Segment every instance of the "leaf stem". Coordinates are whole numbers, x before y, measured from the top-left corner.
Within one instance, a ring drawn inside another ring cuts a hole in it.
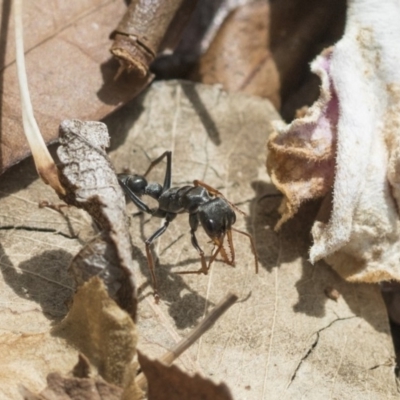
[[[59,181],[58,170],[53,159],[48,150],[35,119],[29,93],[25,63],[23,37],[22,8],[22,0],[14,0],[15,35],[16,51],[16,62],[19,85],[20,90],[22,117],[24,132],[30,147],[38,174],[45,183],[50,185],[58,194],[65,194],[65,190]]]

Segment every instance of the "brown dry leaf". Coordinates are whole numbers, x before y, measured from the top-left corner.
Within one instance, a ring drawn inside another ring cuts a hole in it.
[[[193,80],[209,84],[220,83],[225,90],[235,92],[240,91],[245,93],[267,98],[279,109],[280,103],[280,97],[279,93],[280,85],[278,72],[269,49],[270,11],[269,3],[264,1],[256,1],[238,8],[231,13],[225,20],[207,51],[200,59],[191,76]]]
[[[319,100],[307,110],[303,117],[292,122],[289,129],[284,123],[276,123],[276,131],[272,133],[268,139],[268,150],[267,165],[268,171],[275,185],[285,195],[279,210],[282,216],[275,229],[280,229],[282,224],[291,218],[297,213],[301,204],[308,200],[321,197],[329,192],[333,184],[335,167],[336,137],[338,118],[337,98],[332,89],[332,84],[326,72],[326,58],[330,58],[331,50],[327,49],[322,56],[316,59],[311,68],[321,79],[321,92]],[[287,134],[281,134],[284,130]]]
[[[175,366],[167,366],[156,360],[151,360],[143,354],[138,351],[138,357],[141,368],[148,381],[148,400],[161,400],[165,399],[174,400],[188,399],[195,400],[231,400],[232,397],[228,388],[224,383],[217,385],[210,380],[204,378],[198,375],[190,376],[185,373]]]
[[[125,372],[129,368],[135,367],[132,361],[135,354],[137,339],[135,325],[127,313],[121,309],[109,296],[101,280],[97,277],[93,277],[79,288],[74,298],[72,306],[66,318],[53,330],[53,334],[63,338],[82,352],[98,370],[99,374],[107,381],[122,386]]]
[[[119,173],[126,167],[143,174],[151,160],[169,148],[173,153],[173,185],[189,184],[193,179],[201,179],[219,189],[248,213],[247,217],[238,216],[235,226],[254,234],[260,263],[260,274],[254,274],[254,261],[248,241],[234,235],[236,268],[216,261],[208,276],[180,276],[174,272],[199,269],[199,259],[190,242],[188,215],[179,215],[154,247],[159,259],[156,271],[160,284],[160,303],[157,307],[152,296],[143,240],[160,226],[161,220],[132,215],[130,231],[133,235],[135,280],[143,287],[139,303],[138,320],[139,349],[153,358],[160,356],[190,331],[208,310],[231,290],[241,298],[199,342],[181,356],[177,363],[181,369],[226,383],[236,399],[259,399],[298,398],[319,399],[331,396],[346,399],[377,398],[394,399],[397,395],[392,365],[394,354],[384,305],[377,285],[350,284],[343,281],[323,261],[314,266],[308,264],[309,232],[318,205],[311,204],[277,233],[272,230],[279,217],[276,211],[280,198],[265,196],[277,193],[265,171],[265,140],[271,130],[270,121],[279,118],[268,101],[240,94],[228,94],[218,88],[179,82],[158,82],[139,98],[107,119],[112,139],[111,157]],[[65,315],[65,302],[72,294],[73,284],[66,271],[70,261],[81,247],[80,241],[86,242],[96,234],[90,229],[90,219],[79,209],[64,210],[66,217],[50,209],[37,209],[39,200],[55,201],[56,197],[49,188],[37,180],[31,161],[27,160],[4,174],[1,179],[0,218],[1,267],[0,286],[0,329],[1,397],[17,399],[16,378],[31,390],[39,393],[46,385],[46,375],[56,370],[64,373],[71,370],[76,360],[76,351],[57,338],[48,334],[52,319]],[[341,293],[337,301],[327,298],[324,291],[329,285]],[[161,164],[148,178],[162,182],[164,172]],[[198,237],[207,254],[211,251],[205,235]],[[28,343],[28,338],[37,333],[43,334],[34,344]],[[133,215],[138,210],[130,203],[127,210]],[[20,340],[26,347],[9,346]]]
[[[124,75],[114,82],[114,77],[118,69],[118,63],[112,59],[108,49],[110,45],[109,35],[127,8],[123,1],[98,0],[76,1],[57,1],[50,4],[43,0],[24,1],[23,19],[27,74],[29,78],[29,87],[36,118],[46,142],[51,142],[57,139],[60,120],[71,117],[92,120],[100,119],[133,97],[150,82],[151,76],[139,79],[135,74]],[[0,173],[30,153],[22,128],[20,101],[15,62],[14,22],[10,17],[11,1],[4,0],[0,2],[1,22],[0,71],[1,112],[0,119],[1,142],[0,153]]]

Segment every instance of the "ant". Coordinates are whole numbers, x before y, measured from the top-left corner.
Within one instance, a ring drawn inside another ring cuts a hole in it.
[[[164,224],[145,241],[148,264],[152,279],[154,291],[154,296],[158,302],[158,291],[153,258],[150,248],[151,244],[165,232],[171,222],[177,215],[185,212],[189,213],[189,220],[191,239],[192,244],[199,254],[201,262],[201,268],[196,271],[189,271],[177,272],[181,274],[207,274],[211,265],[220,252],[224,262],[233,266],[235,261],[235,256],[232,238],[232,231],[245,235],[249,238],[251,246],[255,259],[255,269],[258,274],[258,260],[253,237],[249,234],[232,227],[236,220],[235,210],[244,213],[225,198],[221,192],[198,180],[193,181],[193,185],[189,185],[178,187],[171,187],[172,151],[166,151],[151,163],[144,175],[136,175],[118,174],[119,183],[132,201],[140,210],[156,217],[165,218]],[[204,253],[198,243],[195,233],[200,223],[201,225],[216,247],[207,265]],[[166,157],[167,161],[166,171],[163,185],[153,182],[147,182],[146,177],[154,167]],[[158,207],[151,209],[140,199],[144,195],[148,195],[158,201]],[[231,256],[229,259],[223,246],[225,235],[227,238]]]

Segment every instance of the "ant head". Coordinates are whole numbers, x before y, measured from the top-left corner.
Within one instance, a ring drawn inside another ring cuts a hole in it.
[[[236,216],[234,211],[224,199],[217,197],[200,206],[198,210],[199,221],[207,234],[213,241],[214,243],[218,245],[222,242],[226,232],[231,229],[236,220]]]
[[[142,176],[140,175],[136,175],[118,174],[118,180],[123,183],[122,184],[128,188],[135,194],[140,197],[141,196],[145,194],[146,188],[148,184],[146,179]]]

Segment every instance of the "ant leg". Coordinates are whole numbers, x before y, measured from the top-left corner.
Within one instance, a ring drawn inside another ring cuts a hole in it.
[[[126,184],[126,183],[119,178],[118,177],[118,182],[125,192],[136,206],[142,211],[147,213],[153,215],[153,211],[132,191]]]
[[[246,215],[246,213],[240,209],[234,204],[229,201],[221,192],[207,184],[199,180],[194,180],[193,183],[194,186],[199,186],[204,188],[211,194],[217,197],[221,197],[222,198],[234,209],[243,215]]]
[[[172,158],[172,152],[170,151],[165,151],[163,154],[153,161],[151,163],[147,170],[143,176],[146,177],[154,167],[158,164],[166,157],[167,157],[167,165],[166,170],[163,187],[163,191],[170,188],[171,186],[171,180]]]
[[[164,225],[151,235],[145,242],[148,265],[150,272],[152,280],[154,292],[154,297],[157,304],[159,299],[158,291],[158,287],[155,273],[154,262],[150,247],[154,240],[158,238],[165,232],[168,227],[170,220],[166,218]]]
[[[206,261],[205,259],[204,252],[200,247],[197,241],[197,239],[195,235],[195,229],[191,229],[190,234],[191,232],[191,242],[193,246],[197,251],[199,254],[201,261],[201,268],[197,271],[186,271],[178,272],[178,274],[199,274],[203,273],[203,274],[207,275],[209,267],[207,267]]]
[[[221,254],[224,262],[229,265],[234,266],[235,264],[235,252],[233,243],[232,238],[232,233],[231,229],[227,231],[228,244],[230,251],[231,258],[229,261],[229,259],[223,246],[222,246],[221,250]]]
[[[193,182],[194,186],[199,186],[204,188],[210,193],[216,196],[225,198],[224,197],[224,196],[221,192],[207,184],[199,180],[194,180]]]
[[[225,259],[226,255],[225,251],[223,247],[223,242],[220,242],[222,243],[218,244],[217,250],[213,253],[211,257],[208,266],[208,270],[211,266],[211,265],[215,260],[217,256],[220,252],[223,254],[223,258]],[[224,255],[225,253],[225,257]]]
[[[238,233],[242,234],[248,237],[250,241],[253,254],[254,254],[255,262],[255,271],[257,275],[258,273],[258,258],[254,241],[253,236],[249,234],[246,232],[244,232],[232,227],[231,229]]]

